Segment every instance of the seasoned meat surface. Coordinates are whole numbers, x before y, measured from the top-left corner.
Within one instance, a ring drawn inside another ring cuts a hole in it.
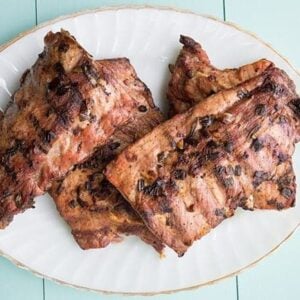
[[[97,65],[90,56],[76,41],[69,33],[63,31],[56,33],[49,32],[45,38],[45,48],[31,69],[25,72],[21,79],[20,87],[14,95],[13,100],[6,109],[0,125],[1,134],[0,145],[0,155],[1,159],[0,172],[0,228],[4,228],[12,219],[15,214],[19,213],[32,206],[34,196],[43,194],[51,185],[52,181],[62,177],[76,164],[89,157],[96,147],[107,144],[110,138],[117,128],[128,122],[134,110],[140,106],[140,99],[127,96],[123,87],[127,82],[116,81],[112,74],[102,66]]]
[[[236,69],[231,69],[219,70],[212,65],[205,51],[199,43],[195,42],[192,38],[185,36],[180,36],[180,42],[184,45],[175,64],[170,67],[172,74],[167,93],[170,103],[170,115],[183,112],[202,100],[211,95],[220,91],[234,87],[254,77],[259,75],[267,69],[273,67],[273,63],[267,60],[263,59]],[[275,207],[261,202],[261,195],[256,193],[257,197],[252,199],[252,205],[258,208],[267,209],[272,209]],[[264,187],[272,190],[272,186]],[[263,106],[260,111],[263,115]]]
[[[231,69],[219,70],[212,65],[205,51],[200,44],[195,41],[191,38],[186,36],[180,36],[180,42],[184,45],[176,61],[175,65],[170,65],[170,70],[172,74],[167,91],[167,96],[170,102],[170,115],[172,116],[177,113],[182,113],[191,107],[209,96],[222,90],[232,88],[243,82],[261,74],[265,70],[273,65],[270,61],[263,59],[236,69]]]
[[[299,139],[300,102],[293,83],[284,72],[276,68],[271,68],[258,76],[232,89],[220,92],[200,102],[185,113],[179,114],[157,127],[143,138],[123,151],[107,168],[106,175],[109,181],[122,193],[152,231],[162,242],[175,250],[179,255],[183,255],[190,245],[196,240],[200,238],[226,218],[232,216],[237,206],[249,209],[260,207],[273,207],[279,210],[293,206],[295,202],[295,179],[291,159],[294,149],[294,145]],[[254,197],[260,200],[253,204]]]
[[[149,231],[140,218],[118,191],[108,182],[103,174],[103,170],[108,163],[129,144],[130,144],[150,131],[161,122],[162,118],[160,113],[153,103],[151,95],[147,88],[137,77],[133,68],[126,59],[116,59],[112,60],[105,60],[97,62],[99,68],[105,68],[116,81],[127,81],[123,88],[127,96],[139,100],[140,105],[132,110],[130,118],[127,123],[117,128],[117,129],[106,144],[98,148],[90,158],[79,164],[62,179],[55,182],[49,192],[53,198],[60,213],[70,226],[75,239],[82,249],[106,247],[109,243],[120,240],[122,235],[134,234],[153,246],[158,252],[162,252],[163,246],[159,240]]]

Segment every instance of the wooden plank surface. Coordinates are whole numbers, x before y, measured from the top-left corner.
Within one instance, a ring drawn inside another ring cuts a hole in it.
[[[6,259],[0,256],[0,300],[22,300],[26,299],[35,300],[43,300],[43,280],[37,277],[31,273],[25,270],[20,269]]]
[[[226,6],[226,15],[228,21],[236,23],[242,27],[256,34],[271,45],[282,54],[288,58],[300,70],[300,45],[297,33],[299,33],[300,23],[299,13],[300,3],[298,0],[262,0],[225,0]]]
[[[38,14],[38,21],[40,22],[54,18],[63,15],[75,12],[86,9],[91,9],[105,6],[126,5],[144,5],[142,4],[155,5],[168,6],[191,10],[195,12],[212,15],[221,18],[223,17],[223,0],[189,0],[185,1],[181,0],[134,0],[83,0],[47,0],[49,1],[41,0],[37,0]]]
[[[300,261],[298,253],[300,246],[300,232],[298,232],[277,251],[265,260],[253,268],[242,273],[238,279],[239,283],[236,287],[235,277],[220,283],[197,290],[170,295],[166,295],[151,297],[151,299],[209,299],[240,299],[244,300],[253,299],[299,299],[300,293],[300,281],[299,277]],[[223,18],[223,0],[190,0],[186,1],[178,0],[142,0],[138,1],[76,0],[2,0],[0,15],[0,43],[5,42],[19,33],[33,26],[37,22],[41,22],[65,14],[85,9],[109,5],[132,4],[145,4],[175,6],[195,11],[200,13],[212,15]],[[241,26],[255,33],[271,44],[281,53],[290,59],[296,67],[300,69],[300,44],[295,37],[300,24],[298,13],[300,5],[299,1],[293,0],[280,1],[276,0],[224,0],[227,20],[237,23]],[[6,300],[31,299],[52,300],[101,299],[140,299],[140,297],[125,297],[101,295],[62,286],[46,280],[43,287],[43,280],[24,270],[18,268],[4,258],[0,258],[0,299]]]
[[[80,291],[73,288],[62,286],[50,281],[45,281],[45,290],[46,300],[82,300],[80,299],[89,300],[105,299],[110,300],[138,300],[142,299],[147,300],[149,299],[154,300],[202,300],[200,299],[211,300],[219,299],[226,300],[236,300],[236,289],[235,280],[231,278],[214,285],[207,286],[202,288],[189,291],[166,295],[150,296],[152,297],[147,296],[143,297],[137,296],[126,296],[112,295],[93,293],[95,292]]]
[[[267,299],[278,300],[298,300],[300,297],[300,261],[299,257],[300,241],[300,230],[295,234],[285,243],[271,255],[250,269],[242,273],[239,277],[239,300],[263,300]]]
[[[1,0],[0,23],[0,44],[1,44],[11,39],[21,32],[34,26],[36,23],[35,0],[9,0],[5,1]]]

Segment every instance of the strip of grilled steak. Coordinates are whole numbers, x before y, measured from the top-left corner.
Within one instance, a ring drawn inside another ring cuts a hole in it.
[[[125,82],[116,81],[113,76],[97,66],[88,53],[66,31],[55,33],[49,32],[45,38],[45,48],[32,68],[22,76],[20,86],[14,95],[13,100],[8,106],[1,122],[0,155],[1,159],[0,170],[0,228],[4,228],[12,219],[15,214],[19,213],[32,206],[34,196],[43,194],[50,186],[52,181],[62,177],[76,164],[84,160],[93,153],[94,148],[106,144],[117,128],[128,122],[134,109],[139,109],[140,99],[129,97],[124,90]]]
[[[209,96],[222,90],[232,88],[243,82],[260,74],[273,64],[270,61],[263,59],[236,69],[231,69],[219,70],[212,65],[205,51],[200,44],[195,41],[191,38],[186,36],[180,36],[180,42],[184,45],[176,61],[175,65],[170,65],[170,69],[172,76],[168,86],[167,95],[170,102],[170,115],[172,116],[177,113],[182,113],[191,107]]]
[[[181,35],[180,40],[184,45],[175,64],[170,67],[172,75],[168,89],[167,94],[170,101],[171,114],[183,112],[212,94],[227,89],[232,88],[254,77],[259,75],[267,69],[274,66],[270,61],[263,59],[236,69],[231,69],[219,70],[212,66],[206,53],[200,45],[192,39]],[[273,206],[265,205],[261,200],[261,196],[257,194],[257,197],[252,199],[253,205],[262,209],[273,209]],[[259,109],[261,114],[265,113],[263,107]]]
[[[116,160],[108,165],[106,175],[109,181],[122,193],[152,231],[162,242],[175,250],[179,255],[183,255],[190,245],[220,223],[224,219],[233,215],[235,208],[239,206],[250,209],[267,206],[282,209],[293,206],[295,201],[295,177],[292,166],[291,157],[294,151],[294,145],[299,139],[300,100],[296,94],[294,85],[284,72],[275,67],[235,88],[218,93],[202,101],[183,114],[179,114],[157,127],[143,138],[123,151]],[[253,198],[260,198],[253,206]]]
[[[132,110],[131,116],[127,123],[119,127],[107,143],[96,151],[91,158],[76,166],[73,170],[69,171],[65,178],[57,181],[53,184],[50,193],[55,201],[57,208],[64,219],[70,226],[74,237],[81,248],[85,249],[106,247],[110,243],[116,241],[120,241],[123,234],[127,235],[132,234],[136,235],[146,242],[152,245],[158,252],[162,252],[163,246],[160,242],[148,229],[128,203],[122,196],[106,179],[103,174],[103,170],[110,161],[127,146],[150,131],[162,121],[162,117],[157,108],[155,108],[151,95],[147,88],[138,78],[133,68],[127,59],[114,59],[112,60],[105,60],[97,62],[99,68],[106,69],[105,73],[110,73],[114,80],[118,81],[125,82],[124,91],[130,97],[139,101],[140,105]]]

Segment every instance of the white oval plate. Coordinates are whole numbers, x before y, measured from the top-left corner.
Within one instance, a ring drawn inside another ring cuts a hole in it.
[[[248,212],[239,210],[233,218],[228,219],[201,240],[195,243],[183,258],[179,258],[171,251],[167,251],[166,258],[160,259],[153,249],[134,237],[127,238],[124,242],[101,249],[82,251],[73,240],[68,227],[58,214],[50,197],[43,196],[36,199],[36,208],[16,217],[13,223],[6,229],[0,232],[0,249],[2,253],[20,265],[48,278],[79,287],[102,291],[129,293],[157,293],[178,290],[202,285],[233,274],[254,263],[272,251],[294,231],[300,220],[300,202],[296,207],[283,212],[267,211]],[[220,68],[239,66],[261,58],[268,58],[290,75],[299,88],[300,77],[286,60],[265,44],[253,36],[220,21],[190,13],[158,8],[121,8],[86,12],[51,22],[31,31],[2,49],[0,53],[0,106],[4,107],[12,93],[16,90],[21,73],[33,64],[43,47],[43,37],[49,30],[57,31],[63,28],[70,31],[85,48],[96,58],[104,58],[126,56],[131,60],[139,75],[149,86],[158,105],[164,108],[166,86],[169,77],[168,64],[174,61],[181,47],[178,41],[180,34],[189,35],[201,43],[214,64]],[[296,174],[300,169],[300,154],[299,147],[294,159]]]

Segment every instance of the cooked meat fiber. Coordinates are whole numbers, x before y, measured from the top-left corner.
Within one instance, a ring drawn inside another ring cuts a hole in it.
[[[127,235],[132,234],[136,235],[146,242],[152,245],[158,252],[162,252],[163,246],[160,242],[147,228],[140,218],[121,195],[106,179],[103,174],[104,167],[119,153],[127,146],[150,131],[161,122],[162,118],[160,112],[154,106],[151,95],[143,83],[139,81],[133,68],[126,59],[117,59],[113,60],[106,60],[97,62],[99,68],[104,68],[112,74],[116,81],[127,81],[123,88],[127,96],[131,97],[140,103],[139,107],[133,109],[130,118],[127,123],[117,128],[113,135],[105,145],[96,150],[93,156],[75,167],[74,170],[68,172],[64,179],[56,181],[52,186],[50,193],[53,198],[60,213],[65,220],[70,225],[73,235],[80,247],[84,249],[105,247],[110,243],[116,241],[120,241],[123,234]]]
[[[259,75],[268,68],[272,66],[272,64],[269,60],[262,59],[256,62],[241,67],[237,69],[231,69],[219,70],[212,65],[206,53],[203,49],[200,44],[195,41],[191,38],[186,36],[180,36],[180,42],[184,45],[176,61],[175,65],[170,65],[170,70],[172,75],[167,92],[167,96],[170,102],[170,115],[172,116],[177,113],[182,113],[197,103],[198,103],[209,96],[222,90],[232,88],[245,81]]]
[[[6,109],[0,127],[1,134],[0,145],[0,155],[1,159],[0,172],[0,228],[4,228],[12,219],[14,215],[23,211],[33,205],[33,197],[44,193],[50,186],[53,180],[63,177],[75,164],[79,163],[91,155],[95,148],[107,143],[116,129],[127,123],[132,115],[132,111],[139,108],[140,100],[127,95],[123,87],[127,84],[121,80],[116,80],[109,71],[97,65],[86,51],[66,31],[55,33],[49,32],[45,38],[45,48],[32,68],[22,76],[19,88],[14,95],[13,100]],[[123,70],[125,79],[132,70]]]
[[[170,103],[171,110],[170,115],[186,111],[186,110],[207,97],[217,92],[234,87],[254,77],[259,75],[267,69],[273,67],[272,63],[264,59],[258,61],[241,67],[237,69],[231,69],[219,70],[212,66],[206,53],[200,45],[192,39],[181,35],[180,40],[184,45],[174,66],[170,67],[172,74],[167,93]],[[257,194],[257,198],[252,199],[253,206],[259,207],[261,202],[261,196]],[[263,206],[260,208],[268,209],[272,209],[272,206]],[[263,113],[264,107],[261,108],[261,113]]]
[[[162,242],[175,250],[179,255],[183,255],[190,245],[196,240],[200,238],[226,218],[232,216],[236,207],[240,206],[250,209],[258,207],[273,207],[279,210],[293,206],[295,202],[295,177],[292,166],[291,157],[294,151],[294,145],[299,139],[300,101],[295,91],[294,85],[284,72],[276,68],[271,69],[233,89],[220,92],[202,101],[186,112],[178,115],[157,127],[143,138],[123,151],[116,160],[108,165],[106,175],[109,181],[122,193],[152,231]],[[253,198],[261,199],[253,204]]]

